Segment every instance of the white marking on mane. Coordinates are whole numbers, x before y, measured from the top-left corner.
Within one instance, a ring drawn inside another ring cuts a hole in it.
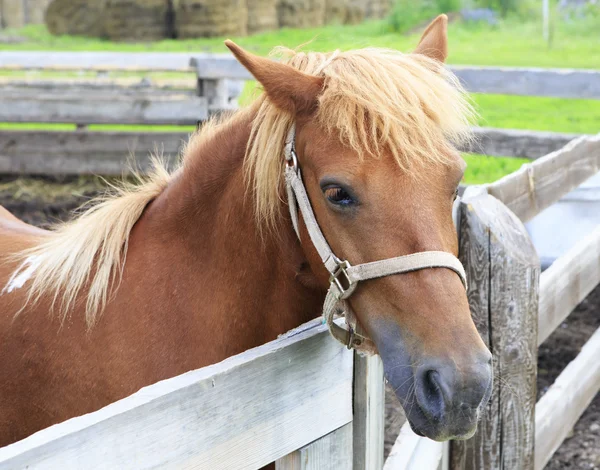
[[[90,328],[108,301],[111,293],[119,284],[123,270],[131,230],[150,201],[156,198],[170,182],[172,176],[158,158],[153,158],[153,167],[147,176],[137,175],[138,184],[124,183],[120,186],[113,186],[112,194],[102,197],[75,220],[59,225],[37,244],[18,253],[13,258],[21,262],[1,294],[8,293],[25,286],[27,293],[25,303],[17,315],[28,305],[35,304],[44,296],[50,301],[50,309],[59,308],[59,316],[62,322],[74,306],[78,296],[82,296],[85,303],[86,322]]]
[[[17,268],[1,292],[0,295],[7,293],[8,294],[14,291],[14,290],[22,288],[27,281],[31,278],[35,271],[39,266],[41,261],[38,256],[30,256]]]

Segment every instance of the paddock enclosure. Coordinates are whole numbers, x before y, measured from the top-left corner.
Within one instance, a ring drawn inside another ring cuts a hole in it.
[[[81,468],[92,462],[106,468],[257,468],[274,461],[278,469],[525,469],[542,469],[600,388],[600,329],[536,404],[537,349],[600,281],[600,227],[578,242],[542,273],[539,258],[524,225],[600,170],[600,136],[477,128],[478,142],[466,150],[491,155],[528,157],[532,162],[494,183],[466,188],[459,207],[460,256],[469,277],[469,301],[476,325],[495,358],[495,391],[474,439],[441,444],[416,436],[405,424],[386,462],[383,458],[383,371],[379,358],[363,358],[333,341],[318,319],[274,341],[216,364],[146,387],[135,394],[98,411],[46,429],[0,450],[0,469],[29,468]],[[0,130],[0,174],[122,174],[128,151],[143,165],[157,144],[168,155],[176,155],[189,132],[94,130],[94,125],[149,125],[194,126],[214,113],[234,108],[249,74],[230,56],[189,54],[48,53],[0,52],[0,69],[15,71],[15,76],[0,78],[0,121],[15,123],[71,124],[73,130]],[[471,92],[600,99],[600,71],[452,67]]]

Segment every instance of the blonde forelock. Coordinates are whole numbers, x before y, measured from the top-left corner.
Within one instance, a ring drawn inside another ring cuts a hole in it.
[[[329,53],[302,53],[279,48],[274,52],[287,58],[287,63],[306,73],[325,77],[325,87],[318,99],[318,106],[313,118],[320,127],[354,152],[358,158],[380,158],[385,154],[390,154],[405,172],[417,174],[424,164],[448,164],[453,158],[447,147],[460,144],[471,139],[471,126],[476,114],[466,93],[455,76],[440,63],[423,55],[407,54],[392,50],[375,48]],[[276,108],[263,94],[259,99],[245,163],[254,199],[257,219],[260,225],[275,228],[280,215],[283,186],[283,152],[285,137],[295,117]]]

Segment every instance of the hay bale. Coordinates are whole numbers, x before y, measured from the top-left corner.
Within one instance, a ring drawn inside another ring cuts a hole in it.
[[[346,15],[345,24],[359,24],[366,18],[367,2],[364,0],[352,0],[347,3],[347,8]]]
[[[325,18],[324,20],[326,24],[334,23],[337,24],[345,24],[348,14],[348,2],[344,0],[325,0]]]
[[[28,24],[43,24],[44,22],[45,14],[48,7],[52,0],[27,0],[26,4],[27,10],[27,20]]]
[[[368,2],[370,0],[326,0],[325,5],[325,23],[350,24],[357,24],[361,22],[365,19]]]
[[[51,34],[58,35],[77,35],[95,37],[104,37],[105,33],[103,17],[106,0],[98,0],[91,2],[88,0],[54,0],[47,9],[45,15],[45,22]]]
[[[169,37],[172,32],[169,22],[171,10],[168,0],[108,0],[106,4],[104,22],[106,34],[109,39],[119,41],[149,41],[158,40]]]
[[[9,28],[16,28],[24,26],[25,22],[25,13],[24,2],[21,0],[0,0],[0,5],[2,12],[2,22],[4,27]]]
[[[366,17],[369,18],[378,18],[376,19],[384,18],[390,13],[392,5],[392,0],[369,0],[367,5],[366,12]]]
[[[325,4],[326,0],[280,0],[278,8],[279,27],[305,28],[323,26],[325,19]]]
[[[175,29],[179,38],[189,38],[223,36],[241,36],[247,34],[248,20],[247,0],[180,0],[176,2],[175,17]]]
[[[247,30],[248,34],[258,33],[257,32],[273,30],[278,28],[277,0],[247,0],[248,21],[247,26]]]

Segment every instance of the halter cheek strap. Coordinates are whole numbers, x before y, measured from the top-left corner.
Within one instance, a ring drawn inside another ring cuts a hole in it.
[[[295,149],[295,125],[292,125],[287,137],[284,152],[286,160],[285,177],[289,209],[294,229],[299,239],[298,218],[300,212],[302,216],[311,240],[323,263],[330,274],[330,286],[325,299],[323,310],[323,320],[328,326],[333,337],[347,346],[368,354],[376,353],[375,345],[370,339],[355,332],[357,319],[346,301],[355,290],[359,282],[429,268],[446,268],[455,272],[460,278],[465,288],[467,287],[466,274],[460,261],[452,253],[437,251],[421,252],[353,266],[348,261],[339,259],[332,251],[319,226],[303,183]],[[335,314],[345,315],[348,329],[343,328],[333,321]]]

